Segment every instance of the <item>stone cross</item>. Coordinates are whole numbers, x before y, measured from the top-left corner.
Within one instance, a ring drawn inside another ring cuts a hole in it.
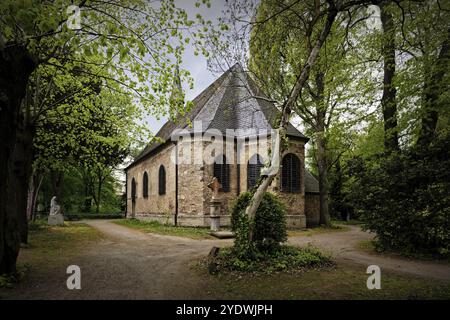
[[[208,188],[210,188],[211,189],[213,193],[212,197],[213,199],[217,199],[219,195],[218,192],[221,187],[221,185],[216,177],[213,177],[212,181],[208,184]]]

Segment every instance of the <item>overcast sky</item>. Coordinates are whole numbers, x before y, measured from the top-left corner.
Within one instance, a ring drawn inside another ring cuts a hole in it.
[[[192,100],[217,78],[218,76],[207,70],[207,60],[201,53],[197,56],[194,55],[193,47],[188,45],[185,53],[183,57],[183,61],[181,68],[189,71],[194,82],[194,87],[191,91],[185,82],[183,86],[187,100]],[[225,4],[225,0],[211,0],[211,7],[207,8],[205,5],[201,5],[199,9],[195,7],[196,0],[177,0],[176,2],[177,6],[186,10],[191,19],[195,18],[195,14],[199,13],[203,16],[205,20],[210,20],[214,23],[217,18],[220,17]],[[154,135],[168,119],[166,118],[162,118],[158,120],[152,117],[148,117],[148,122]]]

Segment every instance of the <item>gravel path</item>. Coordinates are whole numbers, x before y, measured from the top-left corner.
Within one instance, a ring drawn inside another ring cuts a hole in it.
[[[192,269],[191,262],[195,259],[207,255],[212,246],[230,246],[233,240],[196,240],[185,238],[145,233],[103,220],[90,220],[84,222],[103,233],[102,239],[82,252],[80,256],[67,261],[67,265],[74,264],[80,266],[82,290],[67,290],[65,284],[67,277],[64,268],[59,267],[44,274],[33,274],[31,280],[15,289],[14,296],[29,299],[204,299],[210,296],[208,285],[203,277]],[[379,265],[382,271],[385,270],[450,281],[450,265],[443,263],[418,261],[366,253],[355,248],[360,241],[371,239],[372,235],[362,231],[357,227],[351,226],[349,231],[324,233],[308,236],[290,237],[289,243],[295,245],[305,245],[309,243],[328,251],[342,264],[348,263],[366,266],[373,264]]]
[[[387,270],[394,272],[410,274],[412,275],[441,280],[450,281],[450,265],[448,262],[424,261],[412,259],[394,255],[369,253],[357,248],[360,241],[373,239],[374,235],[370,233],[361,231],[360,227],[356,226],[346,226],[351,230],[344,232],[335,232],[316,234],[309,237],[292,237],[288,240],[290,244],[303,246],[309,243],[326,251],[332,254],[338,262],[358,264],[369,266],[370,265],[378,265],[382,271]]]
[[[152,234],[125,227],[106,221],[97,220],[84,222],[97,229],[107,237],[85,257],[85,263],[84,273],[95,286],[95,293],[88,298],[99,298],[103,297],[112,298],[143,299],[196,299],[207,298],[207,293],[203,288],[201,278],[190,268],[190,261],[207,255],[213,246],[222,246],[231,245],[232,241],[210,240],[195,240],[187,238]],[[97,274],[105,275],[97,278]]]

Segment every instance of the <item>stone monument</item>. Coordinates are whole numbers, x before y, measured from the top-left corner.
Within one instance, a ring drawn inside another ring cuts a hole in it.
[[[212,197],[210,203],[210,215],[211,227],[211,231],[216,232],[214,231],[219,231],[220,227],[220,223],[221,199],[219,198],[219,194],[218,192],[221,186],[221,185],[216,177],[213,177],[212,181],[208,184],[208,188],[209,188],[213,191]]]
[[[48,218],[48,224],[53,226],[56,225],[60,226],[64,225],[64,218],[61,211],[61,208],[57,201],[57,197],[55,195],[51,200],[50,208],[50,212]]]

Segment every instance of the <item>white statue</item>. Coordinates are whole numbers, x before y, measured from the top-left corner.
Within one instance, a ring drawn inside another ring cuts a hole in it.
[[[56,215],[61,213],[61,209],[60,206],[57,201],[57,197],[55,196],[51,199],[50,210],[50,215]]]
[[[61,208],[57,201],[57,197],[55,195],[51,200],[50,208],[50,212],[48,218],[48,224],[51,225],[64,225],[64,218],[61,212]]]

